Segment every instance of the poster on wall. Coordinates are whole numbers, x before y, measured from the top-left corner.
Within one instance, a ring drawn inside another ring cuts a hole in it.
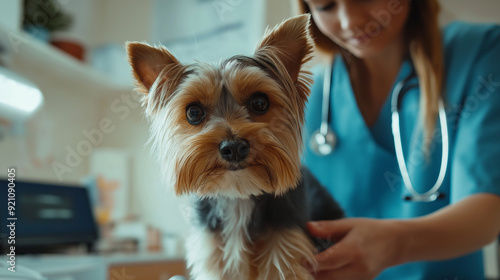
[[[185,0],[181,1],[155,0],[153,7],[153,42],[160,43],[165,46],[183,63],[191,63],[197,61],[215,62],[237,54],[249,55],[253,53],[257,42],[264,32],[264,0],[254,0],[250,1],[238,0]]]

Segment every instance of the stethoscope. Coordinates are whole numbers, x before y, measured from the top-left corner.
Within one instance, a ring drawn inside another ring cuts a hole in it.
[[[438,111],[442,140],[442,156],[440,170],[436,181],[432,187],[425,193],[420,193],[415,190],[410,179],[403,152],[400,129],[399,112],[402,97],[410,90],[418,87],[418,83],[410,83],[411,80],[417,76],[413,70],[410,75],[397,83],[393,90],[391,99],[392,131],[394,142],[397,161],[403,180],[404,185],[409,194],[404,197],[404,200],[419,202],[431,202],[444,197],[444,194],[438,192],[444,180],[448,164],[449,142],[449,136],[447,126],[447,120],[442,98],[438,100]],[[311,138],[310,145],[313,152],[319,156],[327,156],[333,152],[337,143],[337,138],[335,134],[329,127],[330,101],[330,93],[332,82],[332,78],[333,62],[330,68],[329,66],[325,72],[323,88],[322,113],[321,124],[320,128],[314,132]]]

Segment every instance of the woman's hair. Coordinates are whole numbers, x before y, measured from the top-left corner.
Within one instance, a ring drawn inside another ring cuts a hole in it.
[[[428,147],[433,136],[438,112],[438,104],[439,98],[443,89],[444,67],[442,39],[438,19],[440,8],[438,0],[401,0],[410,2],[410,12],[406,24],[405,31],[405,35],[407,39],[409,51],[419,80],[421,92],[420,99],[420,118],[424,125],[424,136],[425,146]],[[311,27],[311,33],[315,42],[317,50],[323,53],[335,53],[341,48],[332,41],[319,30],[316,24],[312,20]],[[308,5],[302,0],[297,0],[300,13],[310,13]]]

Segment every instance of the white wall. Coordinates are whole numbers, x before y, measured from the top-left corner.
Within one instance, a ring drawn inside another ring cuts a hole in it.
[[[152,33],[152,11],[154,0],[88,0],[84,1],[74,0],[59,1],[62,8],[70,12],[74,17],[74,26],[71,32],[75,38],[80,38],[91,47],[112,42],[119,43],[126,41],[150,41]],[[440,0],[443,7],[443,13],[447,19],[451,18],[479,22],[500,22],[500,0],[478,0],[474,1],[466,0]],[[292,8],[295,4],[296,0],[266,0],[265,25],[274,25],[293,14]],[[180,28],[176,26],[165,24],[165,30],[171,29],[173,34]],[[177,6],[180,0],[167,0]],[[230,3],[237,1],[219,1]]]
[[[94,22],[98,19],[95,14],[96,6],[99,0],[87,0],[83,1],[75,0],[62,0],[57,2],[59,7],[62,11],[67,13],[73,18],[72,23],[70,30],[60,32],[58,36],[68,37],[88,46],[90,40],[93,36],[93,24],[88,24]],[[93,19],[90,22],[89,19]]]
[[[477,0],[473,1],[467,0],[439,0],[442,6],[442,16],[447,20],[459,20],[477,22],[493,22],[500,23],[500,0]],[[294,15],[296,12],[296,0],[267,0],[267,6],[268,10],[266,14],[266,20],[267,24],[272,25],[279,23],[284,18]]]
[[[90,43],[94,46],[111,43],[117,43],[122,44],[126,41],[150,41],[152,29],[151,26],[152,4],[153,0],[92,0],[96,1],[95,18],[96,19],[93,23],[92,42]],[[71,0],[75,2],[80,0]]]
[[[451,19],[467,21],[478,22],[493,22],[500,23],[500,1],[496,0],[478,0],[474,1],[466,0],[439,0],[443,8],[443,13],[447,18]]]
[[[58,1],[62,9],[72,15],[73,19],[73,25],[70,31],[62,35],[76,38],[89,47],[94,47],[99,45],[111,43],[121,43],[128,40],[142,41],[150,39],[151,29],[151,23],[150,19],[152,6],[152,0],[87,0],[83,1],[79,0],[62,0]]]
[[[82,157],[80,163],[70,167],[71,171],[62,175],[62,180],[59,179],[52,165],[55,161],[66,165],[67,150],[76,149],[79,142],[86,137],[82,133],[82,129],[90,129],[95,127],[98,119],[98,114],[89,114],[99,107],[99,102],[84,91],[74,90],[70,91],[66,88],[55,87],[52,83],[47,84],[42,81],[36,81],[44,95],[44,104],[42,109],[26,126],[25,134],[17,136],[6,134],[4,138],[0,140],[0,170],[5,170],[9,167],[14,166],[18,167],[18,179],[25,180],[38,180],[65,183],[78,183],[82,177],[86,175],[88,170],[88,157]],[[4,178],[7,174],[0,174]]]
[[[161,181],[160,176],[159,166],[150,152],[150,147],[146,145],[149,137],[149,125],[143,115],[142,109],[135,92],[129,91],[112,98],[108,98],[104,104],[101,117],[110,119],[117,128],[111,133],[106,135],[101,147],[117,148],[127,152],[131,161],[130,179],[131,184],[130,203],[130,213],[138,217],[145,223],[161,229],[166,232],[174,233],[181,237],[187,235],[188,225],[184,217],[181,201],[175,196],[172,190],[167,188]]]

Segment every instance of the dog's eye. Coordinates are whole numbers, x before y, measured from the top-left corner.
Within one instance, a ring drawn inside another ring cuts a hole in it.
[[[186,117],[188,122],[192,125],[196,125],[202,122],[205,117],[205,113],[203,108],[200,104],[196,103],[195,103],[188,105],[186,109]]]
[[[266,94],[259,92],[257,92],[252,95],[249,100],[249,106],[251,110],[255,113],[259,114],[263,114],[266,113],[269,108],[269,100]]]

